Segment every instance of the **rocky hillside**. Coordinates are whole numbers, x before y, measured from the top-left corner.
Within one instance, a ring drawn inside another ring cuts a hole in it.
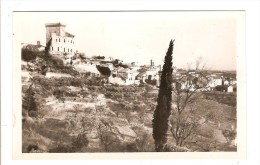
[[[158,91],[155,87],[148,85],[131,86],[109,85],[101,83],[105,77],[96,77],[90,74],[80,74],[76,68],[72,65],[66,64],[60,59],[56,57],[51,57],[48,59],[38,54],[36,57],[28,61],[22,63],[22,75],[23,121],[22,134],[23,152],[130,152],[154,152],[154,142],[152,136],[152,122],[153,112],[155,108]],[[211,118],[205,124],[198,128],[183,147],[173,149],[173,151],[224,151],[237,150],[233,145],[227,145],[224,137],[221,132],[223,128],[228,128],[232,125],[236,128],[236,113],[235,106],[224,104],[211,96],[210,98],[203,97],[196,103],[197,114],[201,116],[202,122],[204,114],[211,114]],[[169,143],[174,144],[174,140],[169,132]]]

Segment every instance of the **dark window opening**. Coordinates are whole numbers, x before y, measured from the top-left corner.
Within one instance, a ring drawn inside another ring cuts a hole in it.
[[[64,38],[64,42],[65,44],[65,40]]]
[[[58,50],[59,52],[59,48],[58,46]]]
[[[65,53],[65,49],[64,47],[64,51]]]
[[[60,39],[59,37],[59,41],[60,43]]]

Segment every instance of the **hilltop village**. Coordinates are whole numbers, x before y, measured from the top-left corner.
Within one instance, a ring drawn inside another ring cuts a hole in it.
[[[162,70],[161,65],[155,66],[153,60],[151,60],[149,65],[140,65],[136,62],[128,63],[124,63],[124,61],[120,59],[115,59],[111,57],[107,57],[104,55],[95,55],[88,57],[83,53],[78,52],[75,48],[75,35],[66,32],[66,25],[59,23],[53,23],[51,24],[46,24],[46,46],[42,46],[38,40],[37,45],[29,44],[22,44],[22,49],[26,49],[30,51],[40,52],[48,48],[49,53],[55,58],[62,60],[65,65],[72,66],[80,75],[89,74],[89,75],[102,78],[102,83],[106,85],[112,84],[123,85],[129,85],[150,84],[158,87],[161,71]],[[208,85],[201,90],[207,91],[218,90],[216,91],[235,92],[236,90],[236,74],[228,72],[212,71],[207,71],[207,77]],[[195,70],[190,69],[188,70],[183,69],[174,67],[173,74],[173,79],[177,79],[184,78],[190,75],[194,76],[198,76]],[[62,74],[58,75],[51,72],[51,68],[46,68],[48,69],[47,76],[62,76]],[[23,63],[25,68],[27,65],[31,68],[36,67],[31,63]],[[185,89],[185,85],[186,81],[181,84],[181,89]],[[177,86],[176,85],[173,80],[173,86]]]
[[[154,144],[152,122],[158,94],[163,63],[159,65],[155,65],[152,59],[148,65],[141,65],[136,62],[127,63],[120,59],[98,54],[90,56],[78,51],[75,46],[76,36],[66,31],[66,25],[59,23],[47,23],[46,28],[46,43],[44,47],[38,40],[36,44],[22,43],[21,50],[22,112],[22,153],[33,152],[68,153],[75,152],[155,152]],[[177,99],[186,96],[191,99],[184,100],[186,107],[182,115],[186,115],[185,120],[179,126],[188,135],[181,144],[177,144],[175,126],[176,115],[170,116],[169,123],[168,143],[174,147],[169,150],[174,152],[231,151],[236,151],[235,133],[236,129],[236,71],[220,71],[188,69],[173,67],[171,88],[173,97],[171,107],[173,115],[182,102]],[[195,97],[189,97],[190,93]]]

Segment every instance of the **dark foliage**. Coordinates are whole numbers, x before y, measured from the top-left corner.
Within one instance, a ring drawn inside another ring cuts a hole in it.
[[[116,150],[114,148],[116,147],[113,147],[113,144],[117,144],[118,147],[118,144],[119,140],[115,133],[112,132],[107,130],[103,130],[99,124],[99,129],[97,130],[99,130],[98,134],[99,132],[99,137],[101,145],[104,150],[104,151],[109,152]]]
[[[61,57],[55,55],[51,55],[48,53],[39,57],[45,62],[42,64],[38,64],[40,68],[42,74],[45,75],[49,67],[52,72],[58,72],[73,75],[71,76],[76,76],[80,74],[75,70],[73,66],[70,66],[64,65],[64,63]]]
[[[168,50],[166,54],[161,77],[161,81],[159,89],[159,94],[158,94],[156,110],[154,111],[153,122],[152,120],[153,126],[153,137],[155,141],[155,150],[158,152],[164,151],[164,150],[166,146],[167,139],[168,123],[168,119],[170,115],[171,109],[171,100],[172,100],[171,96],[172,92],[171,91],[172,73],[173,69],[172,68],[172,60],[173,44],[174,40],[172,41],[171,39]]]
[[[41,66],[41,70],[40,73],[45,76],[48,70],[48,67],[46,65],[42,65],[44,66]]]
[[[222,133],[225,138],[227,142],[227,144],[230,144],[232,140],[234,140],[236,137],[236,131],[234,130],[224,129],[226,130],[222,130]]]
[[[34,92],[32,85],[34,84],[31,84],[27,90],[25,94],[25,98],[24,96],[22,104],[23,109],[27,115],[31,116],[32,117],[36,117],[34,111],[35,113],[38,109],[37,104],[35,98],[35,90]]]
[[[111,74],[111,70],[107,67],[102,66],[98,65],[96,67],[101,74],[109,77]]]
[[[27,49],[22,49],[22,54],[21,52],[22,60],[23,60],[27,62],[29,62],[35,60],[37,56],[37,53],[31,50]]]
[[[117,59],[116,58],[113,62],[114,67],[119,67],[128,68],[128,65],[124,64]]]
[[[88,146],[89,142],[88,138],[87,138],[86,134],[79,134],[74,140],[73,138],[72,144],[75,148],[79,150],[80,149],[84,147]]]
[[[51,62],[49,64],[55,65],[52,67],[58,66],[56,67],[63,66],[64,65],[63,61],[60,57],[53,55],[52,56],[51,55],[49,59],[48,57],[48,62]]]
[[[131,144],[126,144],[125,148],[125,152],[138,152],[138,149],[136,144],[134,143],[129,143]]]
[[[227,92],[227,90],[228,86],[226,85],[219,85],[215,87],[215,90],[218,91]]]
[[[64,94],[66,91],[62,89],[57,88],[53,91],[53,95],[58,99],[61,99],[59,98],[64,97]]]
[[[45,115],[47,109],[42,106],[43,103],[45,102],[44,97],[48,91],[43,90],[43,88],[33,82],[29,87],[24,87],[26,91],[25,90],[25,95],[23,95],[22,99],[22,112],[23,116],[37,117],[41,117]]]
[[[120,63],[113,66],[118,67],[128,68],[128,65]]]
[[[52,41],[52,37],[46,44],[45,50],[45,54],[49,54],[50,48]]]
[[[117,59],[116,58],[113,62],[114,66],[115,65],[119,64],[119,60]]]
[[[145,80],[146,83],[152,85],[156,85],[157,84],[157,80],[155,79],[152,80],[152,79],[148,77],[149,78]]]
[[[61,144],[56,147],[49,150],[50,153],[70,153],[75,152],[75,148],[73,146],[67,145],[63,145]]]
[[[39,149],[38,145],[34,144],[30,144],[27,148],[27,152],[29,153],[34,150],[38,150]]]
[[[94,59],[101,59],[101,60],[105,59],[105,56],[93,56]]]

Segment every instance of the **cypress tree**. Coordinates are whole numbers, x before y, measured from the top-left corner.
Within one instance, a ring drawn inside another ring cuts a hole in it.
[[[172,70],[173,72],[172,65],[172,56],[174,40],[171,40],[169,46],[168,50],[165,57],[163,68],[161,76],[161,81],[160,83],[156,109],[155,109],[152,123],[153,125],[153,137],[155,141],[155,149],[157,152],[161,152],[165,150],[167,139],[168,123],[168,119],[170,115],[171,109],[172,94],[171,90],[172,78]]]

